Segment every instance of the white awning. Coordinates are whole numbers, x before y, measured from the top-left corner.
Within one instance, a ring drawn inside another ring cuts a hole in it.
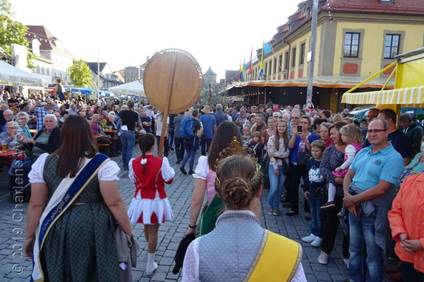
[[[43,86],[47,83],[37,75],[19,69],[3,61],[0,61],[0,84],[10,85],[23,86]]]
[[[122,95],[126,96],[130,95],[134,95],[142,97],[146,97],[144,92],[144,88],[143,84],[139,81],[134,81],[128,83],[112,87],[108,89],[109,91],[118,95]]]
[[[356,92],[344,94],[342,98],[342,103],[351,104],[359,104],[363,105],[378,104],[383,104],[390,105],[388,104],[403,105],[417,105],[424,104],[424,86],[416,86],[418,87],[401,88],[397,89],[380,91],[362,92]]]

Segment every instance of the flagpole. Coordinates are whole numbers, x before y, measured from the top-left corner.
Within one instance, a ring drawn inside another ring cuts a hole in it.
[[[316,41],[317,29],[318,7],[318,0],[313,0],[312,12],[311,29],[311,51],[310,49],[311,54],[310,59],[308,71],[308,84],[307,89],[306,102],[307,106],[312,105],[313,87],[314,64],[315,62]]]

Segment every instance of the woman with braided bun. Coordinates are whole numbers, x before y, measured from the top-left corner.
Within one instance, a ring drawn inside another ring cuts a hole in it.
[[[155,136],[149,133],[140,136],[139,145],[142,155],[131,159],[128,165],[129,169],[129,179],[135,184],[135,193],[128,210],[128,215],[132,224],[140,223],[144,225],[144,235],[148,245],[148,253],[146,270],[146,274],[150,275],[157,269],[158,265],[154,260],[157,243],[159,225],[171,220],[173,217],[172,209],[165,191],[165,184],[170,184],[175,176],[175,171],[170,165],[168,159],[154,156],[152,152],[155,142]]]
[[[249,157],[242,155],[232,155],[220,161],[217,168],[216,183],[216,190],[224,205],[225,209],[216,222],[216,227],[209,233],[196,239],[189,245],[184,260],[182,281],[307,281],[301,264],[302,250],[299,244],[282,236],[269,231],[260,226],[259,218],[260,212],[260,206],[256,204],[260,201],[261,191],[260,181],[261,177],[259,166]]]
[[[198,231],[198,235],[202,235],[208,233],[214,228],[217,217],[222,213],[223,207],[221,200],[215,196],[216,193],[215,188],[216,166],[218,161],[226,156],[242,149],[241,144],[241,136],[239,128],[232,122],[228,121],[224,121],[218,126],[211,143],[208,156],[200,156],[193,175],[194,179],[194,186],[190,211],[189,225],[186,234],[190,234],[196,232],[197,222],[205,200],[206,200],[206,205],[202,213]],[[230,146],[233,149],[229,150]]]

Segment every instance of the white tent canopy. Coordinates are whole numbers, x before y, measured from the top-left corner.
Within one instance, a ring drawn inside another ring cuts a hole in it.
[[[128,83],[109,88],[109,91],[118,95],[123,95],[125,96],[130,95],[134,95],[142,97],[146,97],[144,92],[144,88],[143,84],[139,81],[134,81],[129,83]]]
[[[19,69],[3,61],[0,61],[0,84],[19,86],[42,86],[46,84],[43,79],[36,75]]]

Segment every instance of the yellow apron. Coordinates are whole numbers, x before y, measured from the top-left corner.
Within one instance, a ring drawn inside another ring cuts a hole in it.
[[[258,254],[256,261],[249,274],[247,281],[251,282],[258,281],[264,282],[265,281],[291,281],[295,273],[302,256],[302,250],[300,244],[294,241],[277,234],[270,231],[266,231],[262,252]]]

